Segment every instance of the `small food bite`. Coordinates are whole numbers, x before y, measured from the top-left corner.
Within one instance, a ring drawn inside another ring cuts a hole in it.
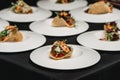
[[[99,14],[112,13],[113,9],[113,7],[109,2],[102,0],[99,1],[94,3],[95,4],[90,5],[87,11],[86,12],[90,14]]]
[[[50,58],[51,58],[55,60],[59,60],[65,58],[70,58],[72,54],[72,50],[73,51],[71,47],[66,44],[66,41],[55,41],[52,46],[51,49],[50,54]]]
[[[5,30],[1,31],[0,34],[0,42],[19,42],[23,40],[23,37],[21,32],[19,32],[17,27],[16,26],[8,25],[10,26],[6,26]]]
[[[64,4],[73,2],[74,1],[76,0],[57,0],[56,3]]]
[[[26,3],[22,0],[18,0],[18,1],[15,2],[17,3],[12,3],[12,5],[11,10],[15,13],[17,13],[28,14],[33,12],[32,8]]]
[[[70,28],[75,27],[75,20],[71,15],[71,14],[66,11],[62,11],[56,14],[58,15],[53,19],[52,24],[52,26],[57,27],[61,27],[66,26]]]
[[[119,28],[118,28],[116,23],[114,22],[109,22],[111,23],[106,23],[104,26],[104,28],[105,38],[99,40],[113,41],[116,41],[120,39],[119,32]]]

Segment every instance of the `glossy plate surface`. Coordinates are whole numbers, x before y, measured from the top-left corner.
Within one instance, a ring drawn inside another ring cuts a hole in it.
[[[45,35],[52,36],[59,36],[57,37],[65,36],[69,36],[78,34],[83,32],[87,30],[88,30],[89,26],[87,23],[79,21],[76,21],[76,26],[72,28],[64,27],[66,26],[60,27],[53,27],[52,24],[52,20],[54,19],[46,19],[48,20],[34,22],[29,25],[31,26],[29,26],[32,31]]]
[[[9,53],[14,52],[19,52],[31,50],[41,46],[46,42],[46,38],[43,36],[39,34],[29,31],[19,31],[22,33],[23,37],[23,41],[19,42],[0,42],[0,52],[5,52]]]
[[[83,47],[84,46],[74,45],[70,45],[73,49],[72,57],[70,58],[59,60],[54,60],[49,57],[50,50],[52,46],[53,45],[48,45],[50,46],[45,46],[37,49],[33,51],[30,55],[30,58],[32,62],[40,66],[52,69],[65,70],[81,69],[84,68],[89,67],[97,63],[98,61],[99,63],[100,57],[100,56],[98,52],[89,48]]]
[[[73,2],[66,4],[61,4],[55,3],[55,0],[52,1],[48,0],[39,0],[37,3],[37,5],[41,8],[49,10],[53,10],[57,11],[64,10],[71,10],[77,8],[83,7],[87,5],[89,3],[85,0],[76,0]]]
[[[77,39],[78,43],[82,44],[84,46],[95,49],[99,50],[108,51],[120,51],[120,40],[116,41],[107,41],[101,40],[99,39],[104,38],[104,31],[102,30],[99,30],[95,31],[90,31],[82,34],[77,37]]]
[[[15,22],[30,22],[34,21],[43,20],[51,16],[52,14],[52,12],[47,10],[40,9],[36,7],[32,7],[33,11],[33,13],[29,14],[17,14],[11,11],[10,8],[7,8],[0,11],[0,18],[10,21]]]
[[[0,31],[4,29],[5,27],[9,25],[9,22],[8,22],[4,20],[0,19]]]
[[[113,12],[112,13],[100,14],[89,14],[85,12],[88,8],[89,7],[87,7],[82,9],[80,8],[73,10],[70,11],[71,15],[77,20],[80,20],[93,23],[103,23],[115,21],[120,19],[120,10],[115,8],[113,8]]]

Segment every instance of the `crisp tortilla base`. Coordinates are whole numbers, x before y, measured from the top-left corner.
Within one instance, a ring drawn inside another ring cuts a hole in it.
[[[70,25],[67,23],[66,22],[63,18],[59,18],[59,16],[58,16],[54,18],[52,22],[52,26],[57,27],[66,27],[64,26],[70,27],[74,27],[76,25],[72,24],[74,25]]]
[[[89,7],[88,12],[90,14],[100,14],[111,13],[112,11],[108,5],[105,5],[107,4],[103,1],[99,1],[101,2],[97,2]]]
[[[17,31],[18,32],[13,33],[15,32],[11,32],[8,36],[7,35],[3,41],[4,42],[19,42],[23,40],[23,36],[22,36],[21,32]]]
[[[51,58],[55,60],[59,60],[65,58],[70,58],[72,55],[72,51],[73,53],[72,49],[69,53],[62,57],[57,58],[51,55],[55,53],[50,52],[50,56],[49,54],[50,58]]]

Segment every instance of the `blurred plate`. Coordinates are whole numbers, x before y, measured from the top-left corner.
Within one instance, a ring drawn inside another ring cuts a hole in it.
[[[9,25],[9,22],[8,22],[4,20],[0,19],[0,31],[4,29],[5,27]]]
[[[115,8],[113,8],[113,12],[112,13],[100,14],[89,14],[85,12],[85,11],[89,8],[87,7],[83,9],[77,8],[79,9],[71,10],[70,12],[73,17],[77,20],[82,20],[87,22],[96,23],[103,23],[115,21],[120,19],[120,10]]]
[[[46,42],[46,38],[43,36],[39,34],[29,31],[19,31],[22,33],[23,37],[23,41],[19,42],[0,42],[0,52],[8,52],[6,53],[15,52],[19,52],[31,50],[41,46]]]
[[[58,11],[63,10],[70,10],[81,7],[87,6],[88,2],[85,0],[76,0],[73,2],[65,4],[60,4],[47,0],[39,0],[37,3],[37,5],[41,8],[45,9]],[[53,1],[54,1],[55,0],[53,0]]]
[[[72,28],[64,27],[66,26],[60,27],[53,27],[52,24],[52,20],[54,19],[48,19],[44,21],[39,21],[31,23],[30,26],[29,26],[32,31],[45,35],[52,36],[58,36],[56,37],[65,36],[69,36],[78,34],[83,32],[87,30],[88,30],[89,26],[88,24],[84,22],[76,21],[76,26]]]
[[[0,18],[10,21],[15,22],[30,22],[34,21],[43,20],[51,16],[52,14],[53,13],[47,10],[40,9],[36,7],[32,7],[33,11],[33,13],[29,14],[17,14],[11,11],[10,8],[7,8],[0,11]]]
[[[53,46],[51,45],[47,46],[45,46],[37,49],[33,51],[30,55],[30,58],[32,62],[38,65],[43,67],[52,69],[65,70],[69,70],[80,69],[84,68],[89,67],[96,64],[100,60],[100,56],[98,52],[89,48],[83,47],[84,46],[74,45],[69,45],[73,48],[73,52],[71,58],[68,58],[60,60],[54,60],[49,57],[51,47]]]
[[[100,38],[104,38],[104,31],[102,30],[98,30],[96,31],[90,31],[82,34],[77,37],[77,39],[78,43],[84,46],[95,49],[99,50],[108,51],[120,51],[120,40],[116,41],[107,41],[99,40]]]

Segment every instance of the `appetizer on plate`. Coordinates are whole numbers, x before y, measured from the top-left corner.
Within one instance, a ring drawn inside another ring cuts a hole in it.
[[[16,13],[28,14],[33,12],[31,7],[26,3],[22,0],[18,0],[18,1],[15,2],[17,3],[12,3],[12,5],[11,10]]]
[[[109,22],[111,23],[106,23],[104,26],[105,38],[101,39],[102,40],[111,41],[115,41],[119,40],[120,36],[119,38],[119,28],[118,28],[116,23],[114,22]]]
[[[61,27],[66,26],[72,28],[70,27],[75,27],[75,20],[71,15],[71,14],[66,11],[62,11],[56,14],[58,15],[53,19],[52,24],[52,26],[57,27]]]
[[[2,31],[0,33],[0,42],[19,42],[23,40],[23,36],[22,36],[21,32],[19,32],[17,27],[16,26],[8,25],[10,26],[6,26],[6,28]]]
[[[56,41],[53,43],[53,47],[52,45],[50,53],[50,58],[54,59],[55,60],[59,60],[65,58],[70,58],[72,54],[72,50],[73,51],[71,47],[66,44],[66,41]]]
[[[113,6],[108,2],[107,2],[103,0],[104,1],[99,1],[89,6],[88,10],[86,12],[90,14],[99,14],[112,13]]]
[[[64,4],[73,2],[74,1],[76,0],[57,0],[56,3]]]

